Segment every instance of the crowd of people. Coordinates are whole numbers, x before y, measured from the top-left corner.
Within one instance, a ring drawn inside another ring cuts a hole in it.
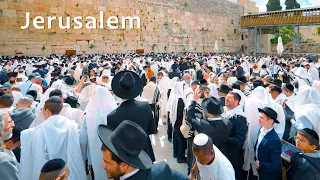
[[[1,179],[39,179],[44,180],[69,179],[73,180],[90,179],[140,179],[155,179],[248,180],[278,180],[282,179],[297,180],[317,180],[320,176],[319,134],[320,130],[320,58],[313,56],[300,55],[280,56],[273,55],[251,56],[239,54],[188,53],[153,53],[149,54],[118,54],[61,56],[57,55],[0,57],[0,169]],[[167,141],[172,143],[173,157],[179,163],[186,163],[188,167],[187,172],[178,172],[165,162],[160,162],[156,158],[149,135],[158,133],[159,125],[166,127]]]

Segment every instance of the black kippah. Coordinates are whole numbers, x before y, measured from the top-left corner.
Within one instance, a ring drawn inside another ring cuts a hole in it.
[[[291,84],[290,83],[286,83],[286,88],[291,91],[294,91],[294,86]]]
[[[310,136],[315,139],[319,141],[319,137],[317,133],[315,131],[308,128],[304,128],[303,131],[305,132]]]
[[[41,170],[42,173],[46,173],[55,171],[60,170],[62,170],[65,166],[65,161],[61,159],[57,158],[55,159],[50,160],[46,163],[45,163]]]
[[[57,103],[60,104],[64,102],[62,100],[61,97],[57,96],[53,96],[49,98],[46,102],[55,103]]]

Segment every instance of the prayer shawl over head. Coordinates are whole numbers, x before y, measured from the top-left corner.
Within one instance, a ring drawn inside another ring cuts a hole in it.
[[[170,116],[170,120],[172,124],[173,127],[177,119],[177,114],[178,102],[180,98],[182,99],[185,105],[186,102],[183,89],[183,83],[181,82],[177,82],[173,85],[168,102],[168,106],[171,108],[169,116]]]
[[[92,163],[93,171],[94,171],[95,179],[107,179],[105,171],[101,166],[102,162],[102,153],[100,148],[102,144],[98,136],[97,130],[99,125],[102,124],[107,125],[107,115],[112,111],[117,108],[117,104],[115,100],[107,88],[101,86],[97,86],[93,93],[91,98],[85,110],[86,116],[85,114],[87,130],[90,154]]]
[[[166,110],[169,111],[171,110],[171,105],[170,107],[171,103],[169,106],[169,103],[170,97],[172,93],[173,85],[177,82],[178,78],[179,77],[175,77],[171,79],[167,90],[166,91],[165,97],[167,97],[169,88],[171,90],[170,95],[166,104]]]
[[[284,133],[285,127],[285,116],[284,111],[281,105],[277,103],[275,103],[271,96],[267,91],[266,89],[260,86],[261,87],[257,87],[252,93],[252,96],[254,96],[261,100],[262,106],[263,107],[269,107],[276,111],[277,113],[277,120],[281,123],[276,123],[274,124],[274,128],[280,139],[282,139]]]
[[[70,120],[78,124],[78,129],[81,129],[84,112],[81,109],[73,108],[68,104],[67,103],[63,103],[63,108],[59,114],[59,115],[63,116],[69,120]]]
[[[303,86],[305,87],[301,88],[296,96],[295,101],[295,118],[298,124],[299,122],[301,117],[307,118],[308,121],[312,124],[314,132],[315,131],[319,136],[320,134],[320,95],[314,88],[307,86]]]
[[[50,117],[40,125],[34,128],[28,129],[22,132],[21,133],[21,147],[20,178],[28,180],[32,179],[33,180],[38,179],[40,174],[41,169],[46,162],[50,160],[55,158],[59,158],[63,159],[66,163],[70,170],[69,180],[86,180],[86,173],[81,153],[79,141],[78,134],[77,124],[69,120],[62,116],[56,115]]]
[[[158,98],[156,97],[159,97],[159,90],[157,86],[154,82],[149,82],[143,89],[141,96],[141,98],[143,98],[147,100],[149,104],[154,104],[158,102]]]
[[[83,88],[80,93],[78,97],[78,102],[80,105],[80,107],[79,108],[84,111],[91,97],[93,92],[96,87],[96,85],[92,84],[93,85],[89,85]]]

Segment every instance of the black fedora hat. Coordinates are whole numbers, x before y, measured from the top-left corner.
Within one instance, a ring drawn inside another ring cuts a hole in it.
[[[124,120],[113,132],[112,128],[105,125],[99,125],[98,129],[98,133],[99,137],[103,144],[113,154],[129,165],[139,169],[148,169],[152,167],[152,162],[149,156],[143,149],[144,146],[147,141],[148,136],[141,127],[137,124],[128,120]]]
[[[215,115],[221,115],[223,113],[223,109],[220,103],[220,100],[214,97],[209,97],[205,99],[204,99],[202,103],[202,106],[205,110],[207,112],[210,114]]]
[[[77,100],[78,99],[73,96],[69,96],[63,101],[68,104],[73,108],[78,108],[80,105]]]
[[[138,96],[141,92],[143,87],[142,88],[142,83],[140,78],[135,72],[129,71],[121,71],[115,75],[112,80],[111,86],[114,93],[117,97],[124,99],[132,99]]]
[[[18,73],[19,72],[9,72],[5,75],[8,77],[17,77]]]
[[[232,90],[228,85],[221,85],[219,89],[219,92],[227,94]]]
[[[70,76],[66,76],[64,80],[64,81],[67,85],[71,85],[69,86],[75,85],[76,81],[74,77]]]
[[[262,113],[266,114],[267,116],[274,120],[275,123],[280,123],[277,119],[277,112],[275,112],[272,108],[268,107],[264,107],[263,109],[259,108],[258,109],[259,112]]]

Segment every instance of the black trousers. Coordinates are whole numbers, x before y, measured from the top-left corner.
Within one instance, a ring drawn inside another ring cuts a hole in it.
[[[171,122],[169,117],[170,115],[169,111],[167,114],[167,127],[168,125],[167,131],[168,139],[172,139],[172,134],[173,130]]]
[[[242,166],[233,166],[233,167],[235,171],[235,176],[236,180],[245,180],[245,176],[246,176],[245,172],[242,168]]]
[[[188,170],[188,174],[190,174],[190,171],[193,166],[195,162],[195,160],[192,150],[192,145],[194,137],[191,137],[187,139],[187,160]]]
[[[150,107],[153,112],[154,116],[155,123],[156,129],[157,132],[158,130],[159,116],[160,111],[159,110],[159,106],[155,104],[149,104]]]

